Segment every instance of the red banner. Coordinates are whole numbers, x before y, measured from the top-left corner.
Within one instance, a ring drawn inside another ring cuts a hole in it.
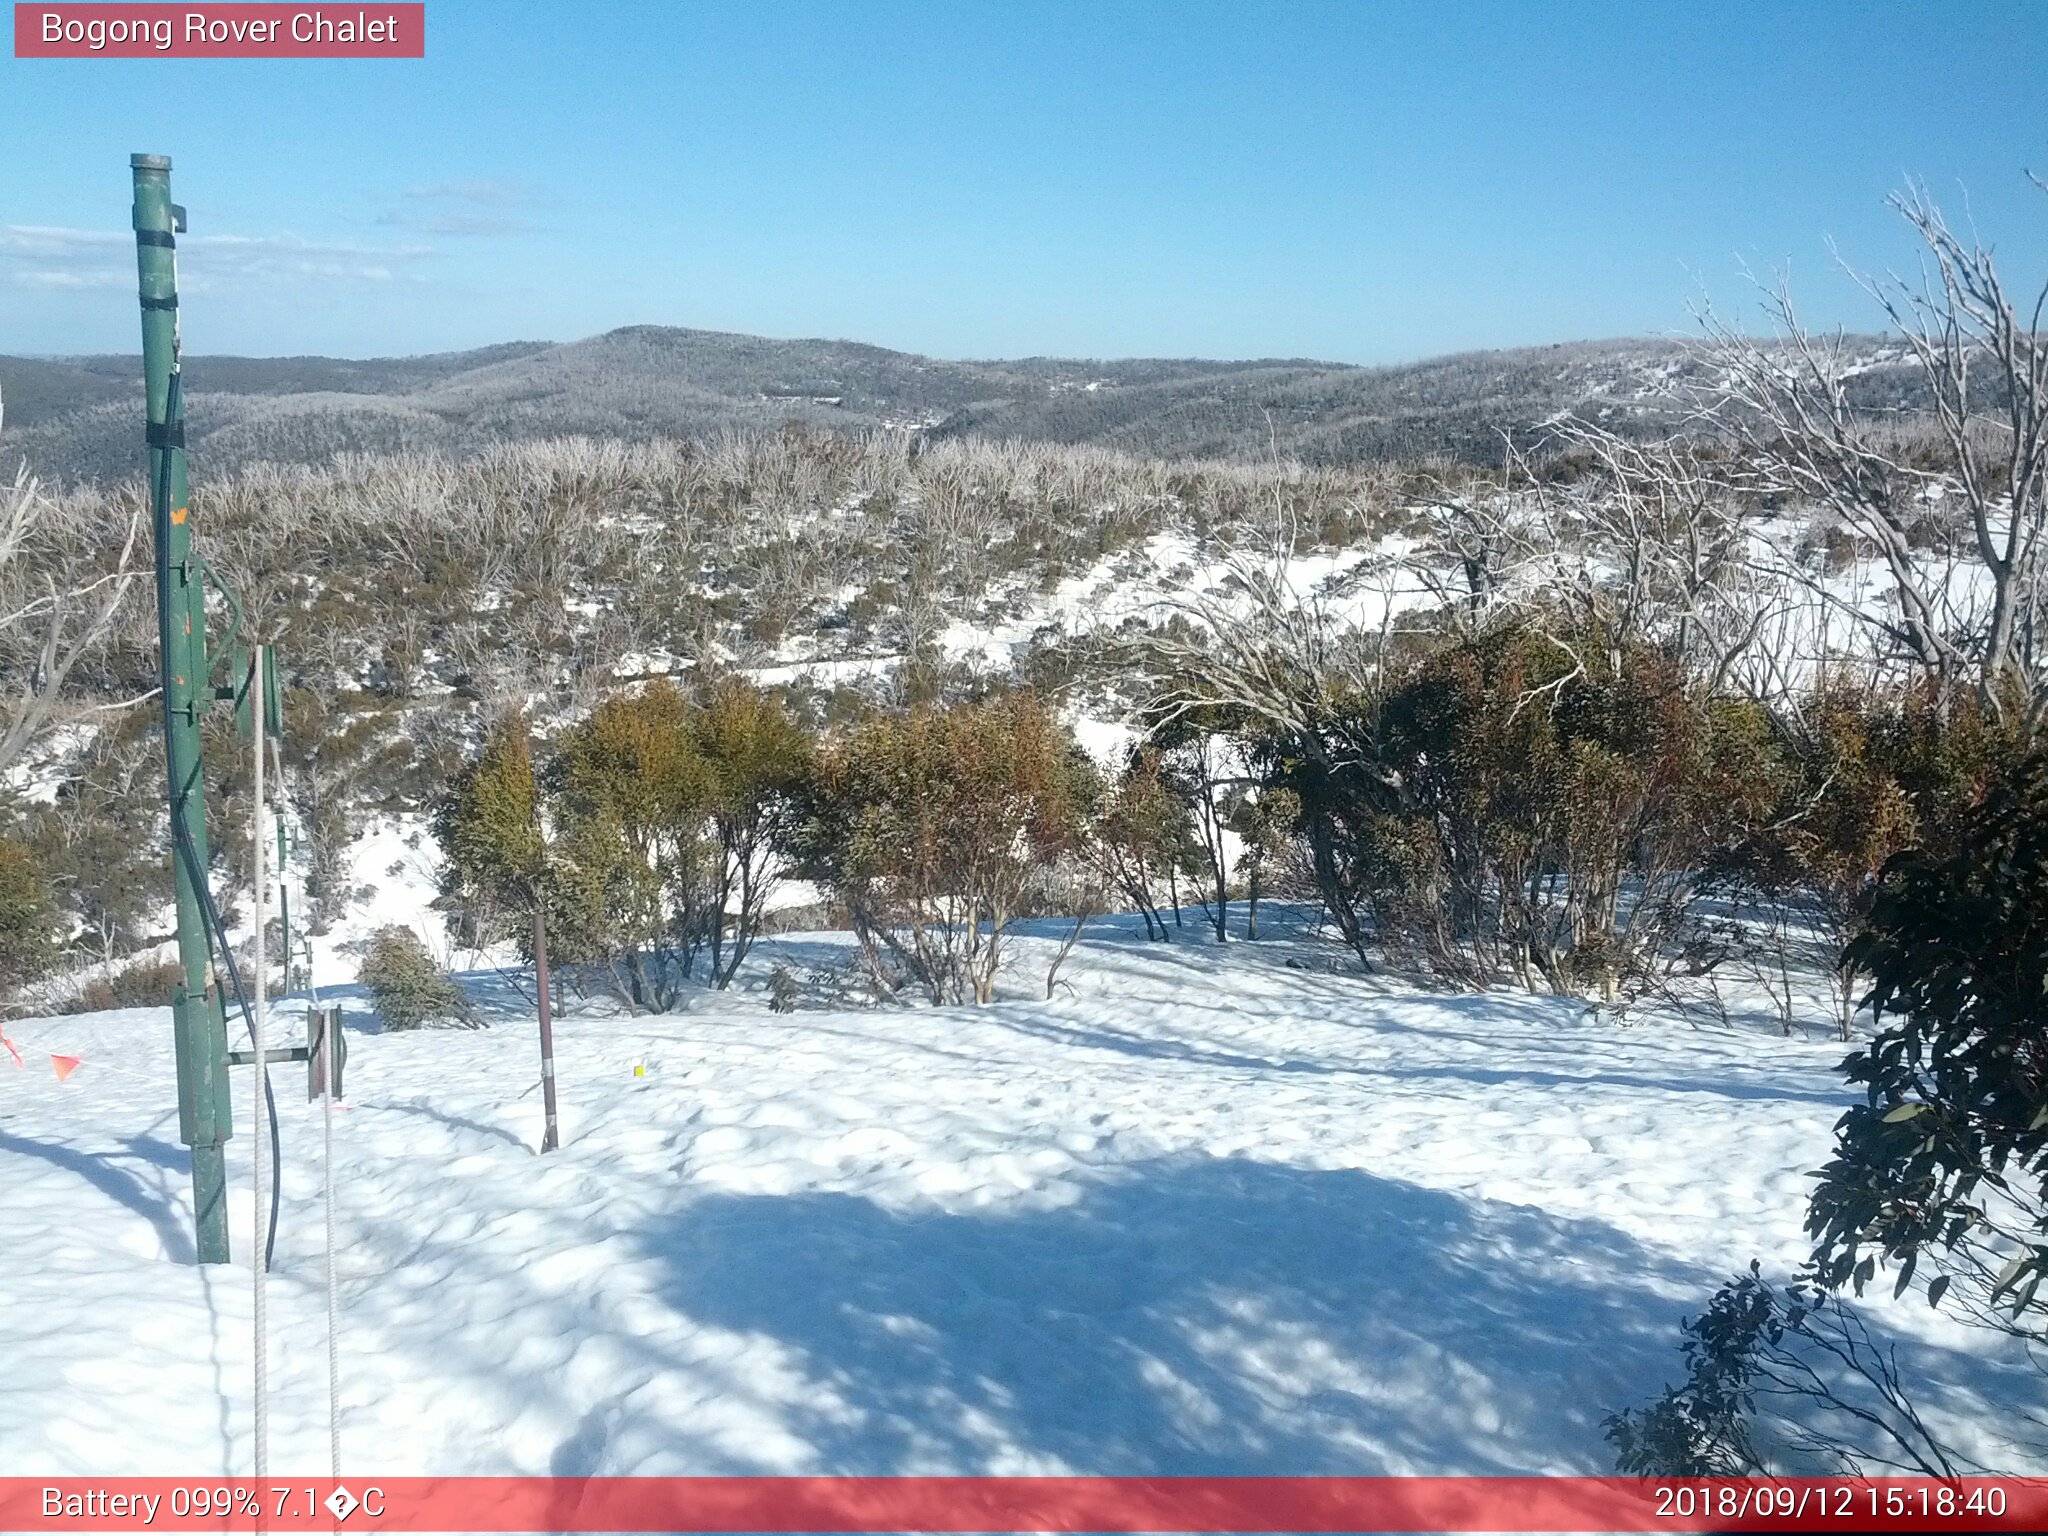
[[[226,4],[88,3],[14,4],[14,51],[17,58],[424,58],[425,4],[359,2],[354,4],[230,3]]]
[[[1273,1478],[901,1477],[392,1478],[235,1480],[0,1477],[0,1531],[543,1532],[1192,1532],[1697,1532],[2048,1531],[2048,1478],[1892,1479],[1731,1479],[1332,1477]]]

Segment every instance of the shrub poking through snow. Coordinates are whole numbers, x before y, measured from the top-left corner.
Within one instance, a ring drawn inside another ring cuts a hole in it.
[[[182,964],[175,959],[142,959],[86,983],[58,1010],[64,1013],[85,1013],[135,1007],[159,1007],[169,1003],[185,975]]]
[[[1531,990],[1615,1000],[1711,970],[1727,954],[1727,940],[1699,912],[1707,872],[1765,816],[1772,794],[1768,717],[1748,703],[1689,692],[1677,667],[1655,646],[1606,646],[1596,633],[1561,639],[1528,626],[1506,629],[1439,651],[1379,695],[1303,701],[1300,726],[1270,734],[1257,750],[1271,782],[1296,794],[1316,880],[1341,932],[1363,955],[1368,944],[1464,985],[1486,986],[1510,976]]]
[[[49,917],[49,896],[41,871],[24,845],[0,838],[0,1004],[21,984],[35,978],[48,966],[52,952]]]
[[[1703,1314],[1684,1325],[1687,1379],[1646,1408],[1615,1414],[1605,1424],[1624,1475],[1658,1477],[1759,1476],[1814,1469],[1836,1475],[1883,1471],[1952,1479],[1968,1470],[1928,1427],[1905,1392],[1894,1351],[1875,1339],[1855,1309],[1806,1278],[1781,1287],[1763,1279],[1754,1260],[1748,1272],[1725,1283]]]
[[[444,891],[464,940],[510,940],[530,947],[533,907],[543,906],[554,960],[580,986],[592,976],[634,1011],[666,1012],[700,974],[714,989],[729,987],[762,927],[812,771],[813,743],[777,693],[729,678],[695,698],[663,678],[642,689],[613,693],[564,733],[538,771],[524,721],[509,719],[491,733],[477,759],[454,779],[440,809],[435,831],[446,857]]]
[[[1896,1290],[1903,1292],[1924,1262],[1934,1301],[1949,1292],[1965,1314],[2039,1344],[2048,1338],[2048,1159],[2048,820],[2048,755],[2036,755],[1965,821],[1959,847],[1945,858],[1908,853],[1887,864],[1850,960],[1873,979],[1867,1005],[1880,1028],[1844,1065],[1845,1075],[1867,1092],[1839,1121],[1834,1155],[1820,1173],[1808,1220],[1822,1274],[1830,1285],[1863,1288],[1882,1266],[1897,1266]]]
[[[532,912],[549,888],[548,851],[538,810],[539,788],[533,768],[530,734],[525,718],[514,715],[494,723],[477,758],[460,772],[436,809],[435,835],[444,856],[441,898],[458,916],[458,935],[465,942],[481,946],[507,941],[530,943]]]
[[[674,1007],[717,923],[716,850],[705,826],[716,786],[714,773],[694,739],[691,704],[682,692],[664,679],[639,692],[608,697],[566,736],[546,776],[546,816],[556,835],[549,925],[557,960],[595,969],[621,1001],[637,1011],[662,1012]]]
[[[762,926],[768,900],[782,876],[783,853],[796,829],[805,791],[815,771],[813,741],[790,715],[780,694],[729,679],[712,689],[693,719],[693,736],[711,774],[707,835],[715,855],[714,916],[709,936],[712,983],[721,990],[729,985]]]
[[[1829,1472],[1898,1471],[1948,1478],[1965,1470],[1915,1411],[1893,1352],[1876,1344],[1842,1291],[1861,1293],[1882,1267],[1894,1268],[1893,1296],[1903,1296],[1924,1260],[1927,1300],[1978,1327],[2017,1337],[2036,1350],[2048,1339],[2048,1305],[2038,1292],[2048,1268],[2048,1093],[2041,1064],[2048,1055],[2048,755],[2026,759],[1982,805],[1962,815],[1952,851],[1913,850],[1887,862],[1843,966],[1871,977],[1867,1006],[1880,1028],[1841,1068],[1866,1094],[1837,1123],[1834,1155],[1819,1172],[1806,1223],[1816,1243],[1806,1275],[1782,1288],[1761,1279],[1755,1261],[1685,1327],[1687,1379],[1648,1407],[1607,1420],[1621,1472],[1652,1477],[1778,1473],[1785,1454],[1820,1460]]]
[[[1044,875],[1081,848],[1086,810],[1096,796],[1093,770],[1055,714],[1032,695],[1004,695],[970,703],[875,717],[826,753],[805,836],[804,874],[831,889],[846,904],[866,962],[878,981],[914,979],[934,1004],[993,1001],[1008,923],[1022,914]]]
[[[395,925],[377,929],[371,936],[357,978],[369,993],[384,1030],[408,1030],[434,1025],[470,1026],[477,1022],[467,1000],[456,983],[439,968],[417,934],[409,928]]]
[[[1143,918],[1147,940],[1168,941],[1173,934],[1163,915],[1171,873],[1194,862],[1197,842],[1188,808],[1165,779],[1160,749],[1147,743],[1134,750],[1120,774],[1105,789],[1095,823],[1090,851],[1103,875]]]

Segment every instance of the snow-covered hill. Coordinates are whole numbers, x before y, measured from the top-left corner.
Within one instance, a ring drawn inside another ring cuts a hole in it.
[[[844,935],[766,940],[734,996],[698,995],[684,1013],[644,1019],[575,1012],[558,1026],[566,1146],[542,1158],[534,1028],[499,977],[470,978],[496,1021],[488,1030],[354,1035],[346,1107],[337,1112],[345,1472],[1520,1473],[1608,1470],[1599,1421],[1676,1376],[1678,1325],[1721,1277],[1756,1257],[1778,1274],[1797,1267],[1805,1187],[1843,1102],[1834,1044],[1644,1018],[1627,1025],[1560,1000],[1432,994],[1350,973],[1313,934],[1229,945],[1147,945],[1107,918],[1066,964],[1056,999],[950,1010],[848,1010],[829,1001]],[[10,1023],[29,1068],[0,1067],[0,1241],[8,1274],[0,1324],[0,1450],[17,1473],[246,1471],[250,1455],[250,1277],[246,1267],[196,1268],[166,1013],[147,1010]],[[318,1109],[298,1102],[296,1069],[277,1070],[287,1172],[272,1316],[272,1466],[326,1466]],[[1908,1299],[1867,1303],[1944,1435],[1994,1468],[2020,1470],[1991,1433],[1993,1406],[2026,1401],[2039,1378]],[[237,1068],[239,1131],[230,1148],[239,1259],[249,1254],[249,1078]],[[1051,939],[1019,943],[1010,998],[1038,995]],[[805,980],[805,1008],[768,1013],[762,984],[778,963]],[[59,1083],[42,1052],[84,1059]]]
[[[435,449],[463,454],[497,444],[584,434],[646,438],[802,422],[830,429],[917,428],[941,437],[1099,445],[1148,455],[1265,458],[1276,450],[1313,464],[1342,465],[1443,455],[1484,466],[1499,463],[1502,434],[1527,442],[1560,413],[1579,412],[1621,430],[1671,421],[1670,392],[1712,377],[1687,339],[1619,338],[1456,354],[1373,368],[1307,359],[1089,359],[943,360],[846,341],[791,340],[642,325],[562,344],[515,342],[469,352],[377,359],[188,357],[187,398],[195,463],[214,472],[258,462],[324,464],[341,454]],[[0,382],[32,466],[52,481],[121,479],[141,470],[135,443],[140,359],[118,356],[43,358],[0,356]],[[1856,404],[1878,410],[1924,398],[1896,338],[1848,338]]]

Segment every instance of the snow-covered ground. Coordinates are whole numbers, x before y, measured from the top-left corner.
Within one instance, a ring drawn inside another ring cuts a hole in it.
[[[1305,935],[1237,945],[1146,945],[1114,918],[1093,930],[1042,1003],[1046,938],[1020,944],[1008,1001],[978,1009],[828,1007],[820,986],[796,1014],[769,1013],[760,987],[775,963],[814,978],[848,959],[843,935],[784,936],[764,943],[741,991],[659,1018],[576,1013],[558,1023],[565,1147],[542,1158],[532,1023],[489,973],[472,980],[497,1017],[488,1030],[353,1035],[346,1108],[337,1112],[345,1472],[1519,1473],[1609,1470],[1599,1422],[1677,1375],[1678,1322],[1752,1255],[1782,1275],[1798,1264],[1804,1194],[1843,1101],[1833,1044],[1647,1018],[1628,1025],[1552,999],[1434,994],[1342,970],[1340,950]],[[186,1157],[177,1141],[168,1015],[144,1010],[9,1024],[29,1070],[0,1066],[0,1451],[17,1474],[245,1472],[251,1464],[248,1073],[236,1068],[235,1267],[194,1266]],[[276,1273],[270,1284],[273,1467],[326,1467],[319,1117],[295,1068],[278,1068],[287,1180]],[[2024,1400],[2040,1379],[1908,1299],[1870,1304],[1944,1434],[1994,1468],[2020,1470],[1990,1432],[1991,1405]],[[42,1052],[85,1059],[61,1084]]]

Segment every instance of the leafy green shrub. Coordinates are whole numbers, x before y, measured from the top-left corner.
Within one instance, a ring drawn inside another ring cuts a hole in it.
[[[1928,690],[1880,691],[1840,682],[1822,686],[1795,711],[1796,725],[1782,733],[1776,778],[1778,802],[1719,871],[1738,895],[1757,905],[1781,962],[1795,947],[1794,930],[1804,934],[1807,957],[1828,973],[1840,1031],[1848,1039],[1862,984],[1847,945],[1870,908],[1881,868],[1908,847],[1939,854],[1954,849],[1961,819],[2015,756],[2013,735],[1970,698],[1939,702]],[[1780,1007],[1790,1028],[1790,987],[1780,994]]]
[[[1275,873],[1284,873],[1286,862],[1295,849],[1294,830],[1301,814],[1297,797],[1283,788],[1254,793],[1239,791],[1228,803],[1228,825],[1241,843],[1239,867],[1244,877],[1247,901],[1247,936],[1257,939],[1260,896],[1272,885]]]
[[[1510,975],[1528,988],[1612,998],[1656,986],[1675,971],[1698,975],[1719,963],[1726,942],[1696,913],[1708,873],[1728,849],[1739,846],[1773,803],[1777,771],[1767,717],[1754,705],[1691,693],[1675,661],[1650,646],[1608,646],[1598,634],[1558,636],[1512,628],[1446,649],[1422,662],[1380,696],[1317,700],[1303,727],[1316,741],[1270,740],[1258,748],[1272,785],[1294,792],[1319,887],[1342,932],[1362,956],[1372,944],[1462,984],[1484,986]]]
[[[906,972],[935,1004],[993,1000],[1008,924],[1023,913],[1046,872],[1082,847],[1086,811],[1094,796],[1094,770],[1052,711],[1031,695],[999,695],[979,701],[878,716],[829,747],[822,761],[801,840],[802,873],[845,902],[870,972],[881,982]]]
[[[460,941],[481,946],[504,941],[530,944],[532,914],[546,886],[546,848],[539,819],[539,788],[533,767],[529,729],[523,716],[501,719],[488,733],[478,757],[459,772],[435,810],[432,829],[443,855],[441,896],[453,913]]]
[[[44,973],[54,956],[49,894],[42,871],[26,846],[0,837],[0,1004],[4,1002],[22,985]]]
[[[1866,1093],[1839,1121],[1834,1155],[1821,1171],[1809,1215],[1820,1273],[1828,1284],[1863,1287],[1881,1265],[1896,1264],[1902,1292],[1923,1260],[1941,1271],[1928,1286],[1934,1302],[1951,1287],[1980,1320],[2048,1342],[2048,1298],[2038,1293],[2048,1269],[2048,909],[2048,755],[2036,755],[1963,821],[1956,849],[1945,857],[1913,852],[1888,863],[1849,959],[1873,979],[1866,1005],[1881,1028],[1842,1068]]]
[[[511,719],[492,731],[476,761],[458,775],[440,807],[435,829],[444,853],[444,893],[471,938],[529,943],[534,904],[544,908],[552,957],[573,979],[594,971],[622,1002],[644,1012],[671,1009],[704,959],[714,988],[728,987],[760,931],[812,770],[814,742],[781,695],[732,678],[709,687],[700,702],[664,678],[611,696],[562,736],[538,776],[523,722]]]
[[[713,986],[728,987],[761,928],[768,900],[779,880],[783,854],[791,847],[815,770],[815,741],[792,717],[783,696],[734,679],[715,685],[691,721],[696,744],[711,772],[707,834],[716,851],[714,914],[709,936]]]
[[[1105,879],[1140,912],[1148,940],[1169,940],[1172,933],[1163,916],[1164,889],[1177,869],[1189,866],[1197,856],[1195,832],[1187,806],[1166,779],[1159,749],[1147,744],[1134,750],[1121,773],[1105,788],[1094,823],[1091,852]]]
[[[643,691],[607,698],[565,738],[547,776],[546,797],[554,839],[541,856],[547,865],[551,946],[560,960],[598,967],[620,999],[636,1010],[663,1011],[674,1006],[714,926],[717,851],[705,828],[715,787],[713,771],[694,738],[689,700],[671,683],[660,679]],[[508,836],[528,836],[515,825]]]
[[[1605,1420],[1607,1437],[1617,1450],[1617,1470],[1630,1476],[1687,1477],[1779,1475],[1801,1470],[1843,1475],[1878,1469],[1935,1477],[1956,1477],[1966,1470],[1930,1430],[1906,1394],[1893,1352],[1875,1341],[1855,1310],[1809,1278],[1779,1286],[1763,1279],[1756,1262],[1720,1288],[1703,1314],[1684,1324],[1686,1379],[1644,1409],[1623,1411]]]
[[[1834,1155],[1820,1171],[1806,1219],[1815,1244],[1807,1274],[1780,1289],[1751,1272],[1727,1284],[1686,1330],[1687,1379],[1650,1406],[1607,1421],[1623,1472],[1642,1476],[1776,1473],[1764,1442],[1823,1457],[1831,1471],[1898,1470],[1948,1478],[1963,1470],[1914,1410],[1892,1352],[1874,1343],[1841,1290],[1862,1291],[1882,1267],[1895,1266],[1894,1295],[1904,1295],[1922,1264],[1932,1273],[1925,1296],[1969,1322],[2039,1346],[2048,1340],[2048,1304],[2038,1292],[2048,1268],[2048,820],[2048,754],[2025,759],[1983,803],[1959,816],[1951,851],[1912,850],[1887,862],[1844,963],[1872,978],[1866,1004],[1880,1028],[1841,1068],[1866,1094],[1837,1122]],[[1861,1426],[1853,1446],[1825,1429],[1828,1422]]]
[[[371,935],[357,978],[368,992],[385,1031],[417,1029],[432,1024],[468,1026],[478,1022],[460,987],[438,967],[419,936],[408,927],[394,925],[380,928]]]

